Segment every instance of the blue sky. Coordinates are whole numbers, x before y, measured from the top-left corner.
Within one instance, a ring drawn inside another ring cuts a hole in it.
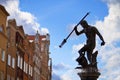
[[[86,17],[86,19],[90,25],[93,25],[97,27],[100,32],[103,36],[106,42],[106,45],[102,47],[100,45],[100,40],[97,36],[97,45],[95,49],[99,51],[98,58],[98,66],[101,73],[99,80],[120,80],[120,67],[119,69],[120,63],[120,31],[119,33],[120,27],[119,28],[120,22],[120,1],[118,0],[58,0],[9,0],[0,0],[0,3],[4,5],[9,13],[10,13],[9,19],[14,17],[17,21],[18,26],[19,25],[23,25],[24,27],[25,33],[30,34],[35,34],[37,30],[38,30],[40,34],[44,34],[49,33],[50,35],[50,53],[51,51],[50,57],[52,58],[53,62],[53,79],[51,80],[78,80],[79,78],[77,75],[77,70],[73,69],[77,66],[78,63],[74,60],[78,57],[78,55],[77,51],[85,44],[85,39],[86,41],[85,35],[77,36],[76,36],[74,32],[67,41],[67,43],[61,48],[58,47],[61,43],[64,38],[66,38],[73,28],[80,20],[86,13],[90,11],[90,15]],[[82,30],[81,26],[79,26],[79,30]]]

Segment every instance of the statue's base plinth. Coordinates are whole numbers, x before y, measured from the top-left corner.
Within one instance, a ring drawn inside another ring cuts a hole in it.
[[[97,79],[100,75],[100,73],[98,72],[82,72],[77,74],[79,75],[79,76],[81,80],[97,80]]]

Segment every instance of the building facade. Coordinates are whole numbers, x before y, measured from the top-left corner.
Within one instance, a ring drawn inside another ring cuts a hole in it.
[[[49,66],[48,68],[49,64],[48,66],[49,58],[49,52],[50,54],[49,50],[50,40],[49,36],[50,38],[49,34],[45,34],[47,35],[43,35],[40,40],[40,47],[41,51],[40,49],[41,53],[41,57],[42,55],[41,62],[41,79],[44,80],[49,80],[49,74],[50,76],[49,71]]]
[[[24,34],[23,27],[21,26],[17,26],[16,39],[16,49],[17,53],[16,51],[17,58],[16,63],[17,61],[16,65],[17,63],[16,70],[16,80],[23,80],[23,75],[24,61],[24,57],[25,51],[23,41],[24,43]]]
[[[33,80],[33,67],[34,63],[33,65],[33,59],[34,47],[34,43],[33,42],[29,42],[28,37],[27,39],[27,35],[25,36],[24,45],[25,50],[24,59],[24,80]]]
[[[30,35],[28,36],[29,40],[33,41],[35,43],[34,46],[34,54],[33,58],[34,66],[33,72],[34,76],[33,74],[33,80],[51,80],[50,77],[51,79],[50,75],[51,76],[49,61],[50,60],[49,55],[50,52],[49,51],[50,40],[49,36],[50,38],[49,34],[44,35],[40,35],[37,31],[36,35]]]
[[[5,9],[1,4],[0,7],[0,80],[51,80],[51,74],[52,70],[51,69],[52,65],[49,64],[50,59],[51,60],[49,57],[49,52],[50,38],[49,34],[44,35],[40,35],[37,31],[36,35],[26,35],[24,32],[23,26],[17,26],[16,20],[14,19],[9,19],[7,22],[7,16],[9,16],[9,15]],[[6,22],[8,23],[7,28],[6,26]]]
[[[36,35],[29,35],[28,37],[29,41],[30,41],[34,42],[34,48],[33,61],[34,65],[32,66],[34,66],[33,69],[33,80],[40,80],[40,77],[41,73],[40,75],[41,71],[41,57],[40,50],[39,46],[40,48],[39,42],[40,44],[39,40],[39,36],[40,36],[38,33],[38,31]]]
[[[30,43],[28,39],[27,40],[27,36],[24,33],[24,31],[22,27],[23,26],[17,26],[15,19],[12,19],[8,20],[7,32],[8,40],[8,46],[7,51],[8,55],[7,56],[7,80],[33,80],[32,76],[33,74],[33,53],[34,49],[33,46],[34,46],[33,44],[35,43]]]
[[[7,62],[6,61],[7,57],[6,59],[7,53],[6,54],[7,51],[7,39],[8,41],[7,36],[6,27],[7,17],[8,15],[9,17],[9,14],[1,4],[0,7],[0,80],[5,80],[6,78],[6,64]]]
[[[16,71],[17,57],[16,52],[17,54],[16,45],[16,37],[17,27],[15,19],[10,19],[12,20],[8,20],[7,33],[8,40],[7,44],[8,42],[7,49],[7,80],[15,80],[16,76]]]

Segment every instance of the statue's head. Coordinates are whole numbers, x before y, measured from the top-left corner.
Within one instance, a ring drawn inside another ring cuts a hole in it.
[[[82,20],[84,21],[80,21],[82,22],[80,23],[84,29],[85,28],[88,27],[88,24],[86,20]]]

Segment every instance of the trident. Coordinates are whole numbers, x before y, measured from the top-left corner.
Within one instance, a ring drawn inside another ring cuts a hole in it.
[[[67,40],[73,32],[74,31],[74,27],[73,29],[69,35],[65,38],[59,46],[61,48],[67,41]],[[89,16],[89,12],[86,13],[86,14],[75,27],[76,27],[85,19],[88,14]]]

